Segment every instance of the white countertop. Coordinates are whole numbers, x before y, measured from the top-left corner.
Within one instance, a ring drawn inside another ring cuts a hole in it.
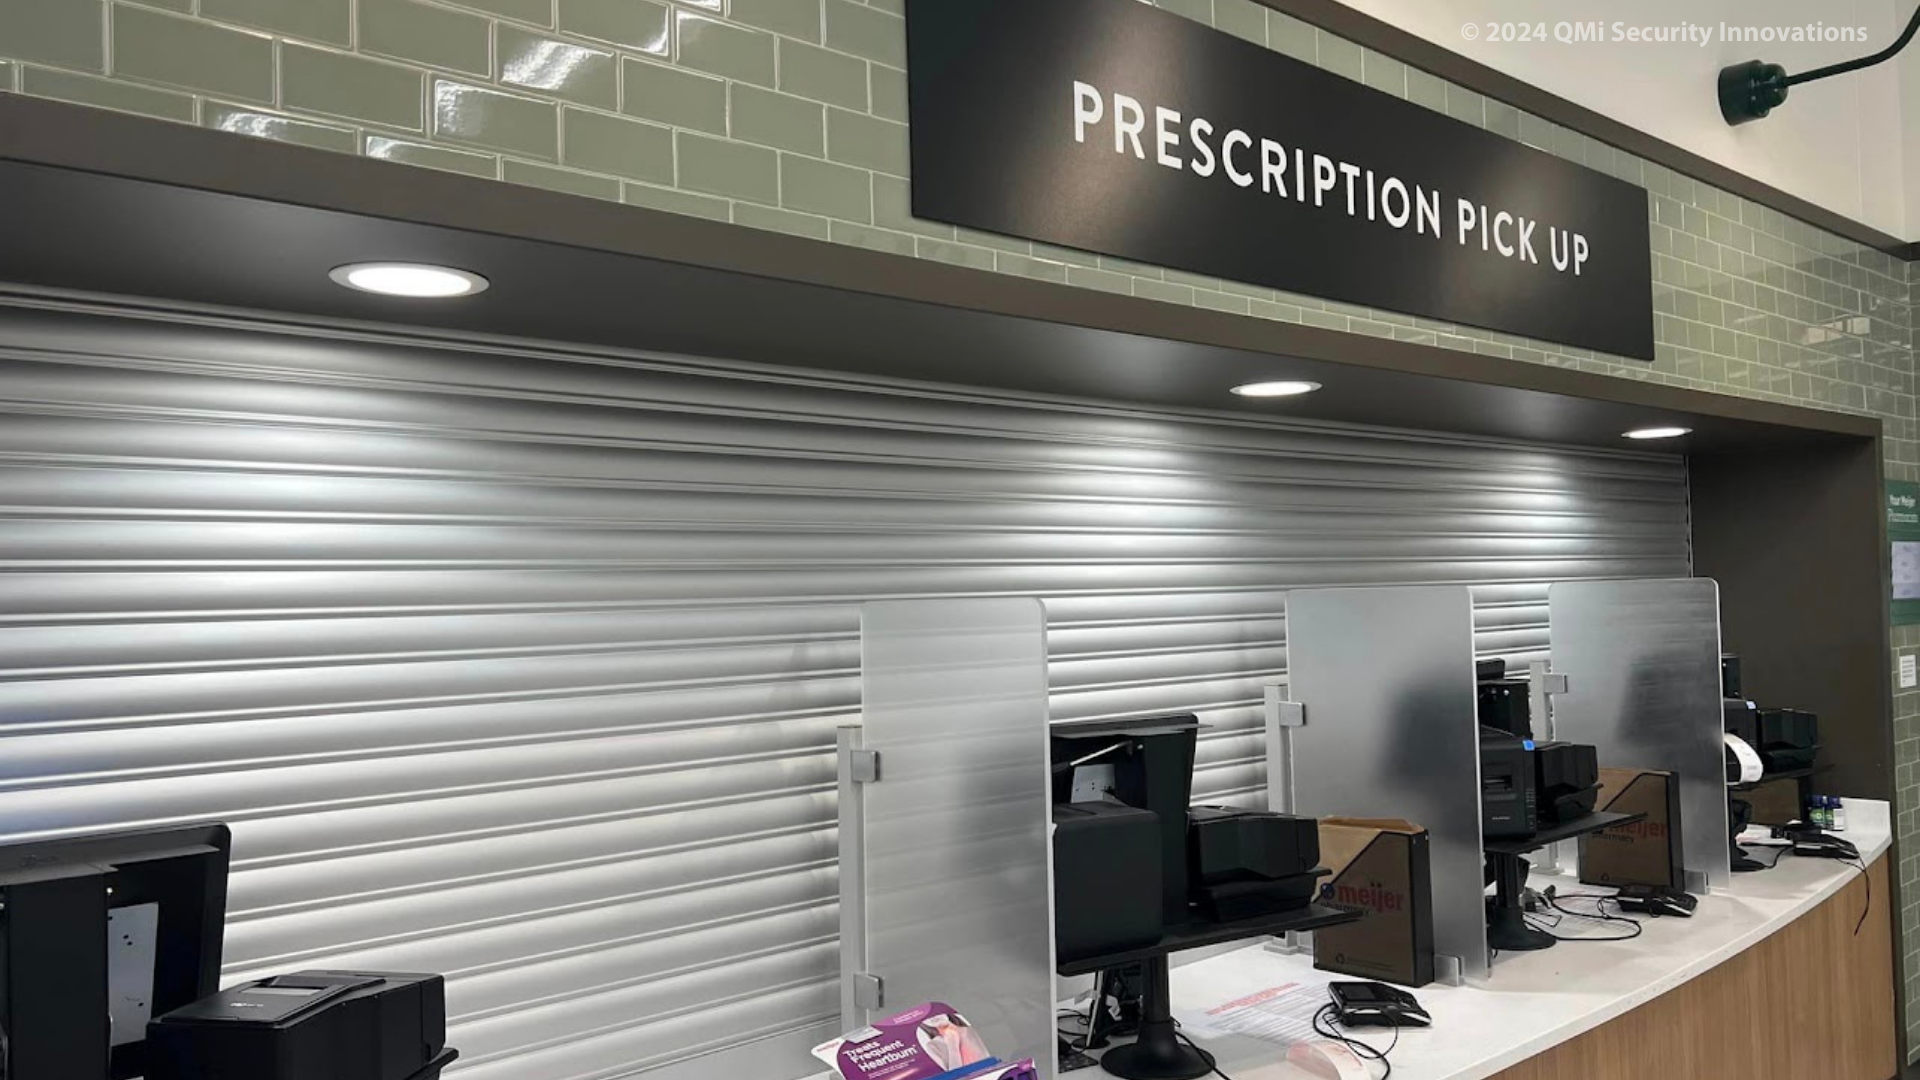
[[[1830,898],[1861,872],[1851,864],[1784,855],[1775,869],[1735,876],[1732,890],[1701,897],[1693,918],[1642,918],[1642,936],[1625,941],[1563,943],[1541,952],[1503,954],[1495,960],[1490,979],[1453,988],[1433,983],[1414,992],[1433,1017],[1432,1029],[1403,1031],[1392,1057],[1394,1080],[1482,1080],[1613,1019],[1737,955]],[[1173,969],[1171,980],[1175,1016],[1298,980],[1326,981],[1330,974],[1313,970],[1310,956],[1271,953],[1263,946],[1252,946]],[[1220,1069],[1237,1080],[1300,1080],[1308,1074],[1284,1063],[1284,1050],[1245,1035],[1212,1035],[1201,1043],[1217,1055]],[[1855,843],[1869,865],[1891,846],[1886,803],[1847,799],[1848,829],[1841,835]],[[1555,883],[1562,892],[1593,892],[1568,877],[1541,873],[1533,878],[1535,888]],[[1392,1034],[1368,1029],[1354,1034],[1384,1048]],[[1882,918],[1891,899],[1877,891],[1870,900]],[[1556,932],[1571,933],[1577,920],[1567,919]]]

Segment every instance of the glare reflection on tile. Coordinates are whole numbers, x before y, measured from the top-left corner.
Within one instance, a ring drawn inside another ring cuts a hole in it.
[[[528,47],[511,57],[502,59],[501,81],[527,87],[550,90],[564,89],[581,70],[597,62],[611,62],[609,54],[550,40],[541,39],[528,42]]]

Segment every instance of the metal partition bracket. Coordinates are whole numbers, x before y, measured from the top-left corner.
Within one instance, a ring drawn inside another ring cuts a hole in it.
[[[1568,693],[1569,684],[1567,675],[1551,673],[1549,661],[1536,660],[1529,663],[1529,703],[1531,715],[1539,720],[1540,726],[1537,730],[1547,742],[1557,738],[1553,716],[1551,697]]]
[[[875,977],[865,974],[867,952],[864,868],[865,864],[863,792],[855,762],[863,756],[876,758],[874,765],[877,776],[877,752],[863,750],[863,728],[851,724],[837,729],[838,830],[839,844],[841,1008],[841,1030],[852,1030],[866,1024],[865,1010],[874,1006],[864,1003],[860,982]]]
[[[1314,948],[1312,931],[1288,931],[1283,934],[1272,936],[1266,939],[1264,949],[1267,953],[1277,955],[1304,955],[1311,956]]]
[[[1463,986],[1466,981],[1464,976],[1462,963],[1460,957],[1437,953],[1434,958],[1434,967],[1435,981],[1443,985],[1454,987]]]
[[[1267,742],[1266,751],[1268,767],[1268,808],[1271,812],[1294,813],[1292,731],[1306,726],[1305,704],[1289,700],[1290,692],[1289,680],[1284,675],[1263,684],[1264,726]]]
[[[1568,693],[1568,675],[1552,673],[1550,661],[1534,660],[1529,665],[1529,701],[1530,715],[1535,718],[1535,731],[1544,742],[1558,739],[1552,703],[1554,697]],[[1535,870],[1558,870],[1562,865],[1563,849],[1571,849],[1568,844],[1553,844],[1534,859]]]
[[[863,784],[877,783],[880,779],[880,753],[874,750],[852,749],[849,753],[847,764],[849,776],[852,782]]]
[[[1289,682],[1283,677],[1264,684],[1263,691],[1265,713],[1269,721],[1282,727],[1303,727],[1307,721],[1304,703],[1289,700]]]
[[[870,1010],[884,1008],[884,982],[879,976],[868,973],[857,973],[852,976],[852,986],[854,1001],[858,1008]]]

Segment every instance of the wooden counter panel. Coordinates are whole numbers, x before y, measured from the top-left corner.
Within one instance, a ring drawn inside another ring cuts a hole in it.
[[[1856,875],[1840,892],[1794,922],[1720,966],[1598,1028],[1494,1076],[1491,1080],[1638,1080],[1649,1077],[1697,1080],[1888,1080],[1897,1074],[1888,859],[1884,856],[1870,865],[1872,909],[1857,938],[1853,932],[1867,899],[1867,882]]]

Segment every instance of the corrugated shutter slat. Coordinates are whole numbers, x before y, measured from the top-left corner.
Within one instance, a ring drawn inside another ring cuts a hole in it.
[[[691,359],[211,317],[162,318],[89,301],[0,297],[0,576],[0,838],[219,817],[236,828],[228,977],[319,965],[446,971],[462,1080],[685,1080],[797,1074],[837,1011],[833,728],[858,718],[858,604],[879,597],[1030,595],[1048,601],[1054,715],[1062,720],[1193,710],[1210,726],[1200,744],[1197,798],[1257,806],[1265,786],[1260,684],[1286,670],[1286,590],[1317,585],[1453,582],[1474,587],[1479,649],[1523,661],[1545,649],[1547,580],[1688,573],[1685,465],[1673,456],[1590,452],[1227,416],[1171,416],[1086,402],[1018,402],[985,392],[860,381]]]

